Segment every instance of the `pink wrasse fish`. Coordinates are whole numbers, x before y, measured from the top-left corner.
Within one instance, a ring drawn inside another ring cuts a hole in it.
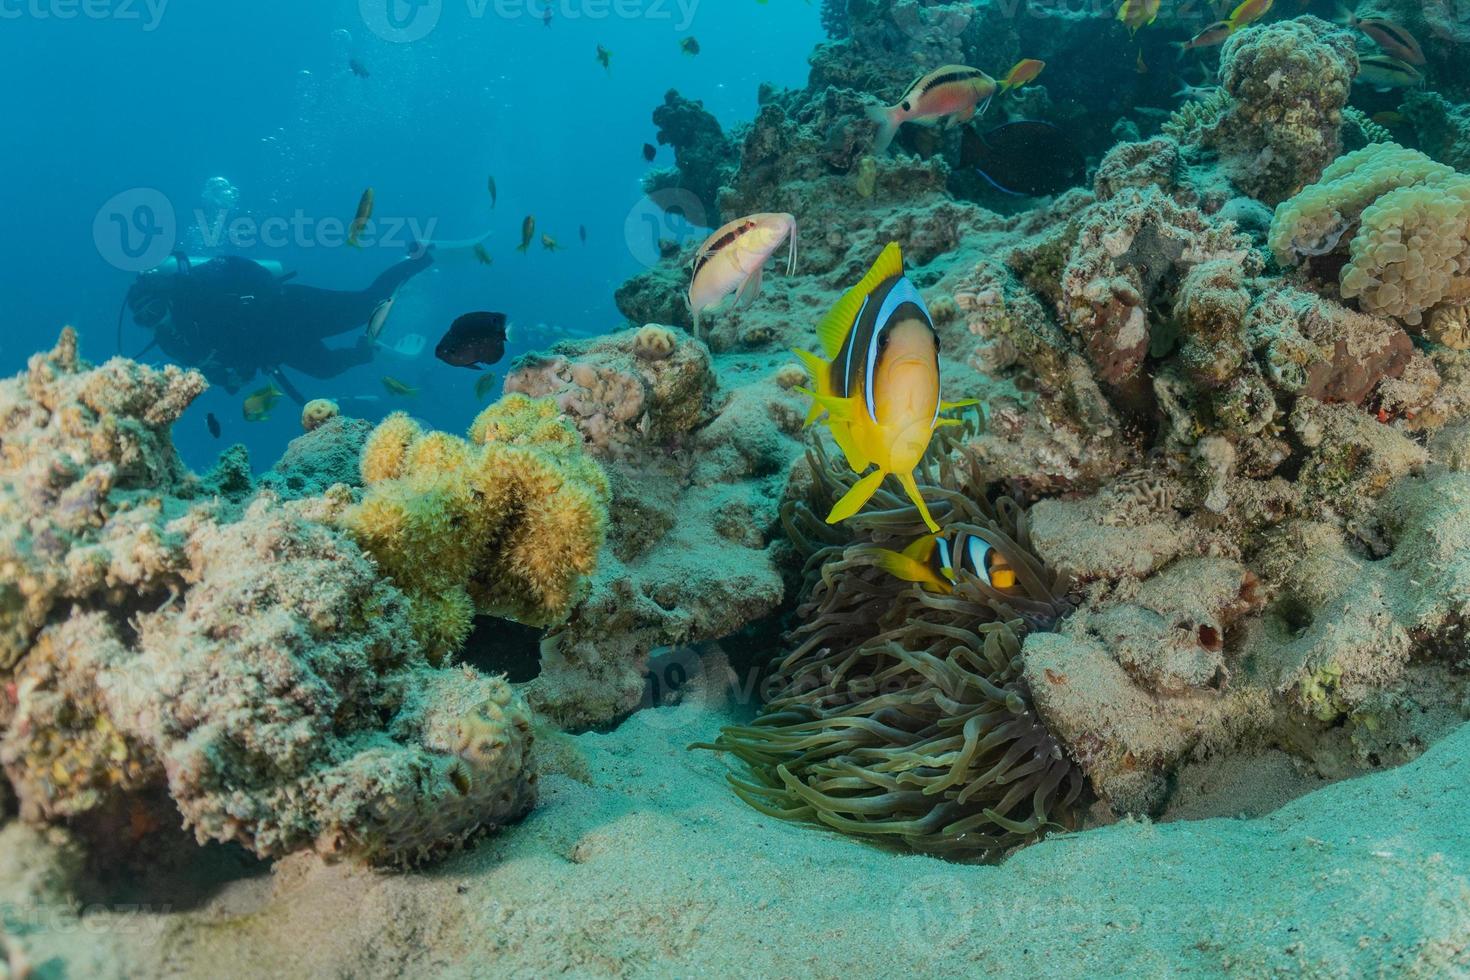
[[[787,269],[788,276],[795,272],[797,227],[794,216],[786,213],[761,213],[737,219],[718,229],[702,244],[693,261],[691,280],[687,300],[694,322],[694,333],[698,337],[702,312],[720,303],[733,292],[737,294],[736,302],[747,306],[757,298],[761,289],[764,265],[784,242],[790,241]]]

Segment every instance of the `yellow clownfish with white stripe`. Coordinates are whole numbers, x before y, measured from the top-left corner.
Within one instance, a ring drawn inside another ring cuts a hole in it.
[[[998,591],[1006,592],[1015,588],[1017,583],[1016,572],[999,550],[983,537],[959,530],[951,536],[932,534],[921,537],[901,552],[875,548],[870,553],[879,567],[900,579],[918,583],[935,592],[949,595],[960,582],[958,569],[967,572]]]
[[[800,389],[814,399],[806,421],[808,426],[826,414],[826,424],[853,471],[861,475],[872,465],[877,469],[861,479],[837,502],[825,521],[832,524],[858,513],[889,473],[896,476],[931,531],[939,531],[912,476],[928,447],[935,428],[960,422],[940,417],[940,411],[976,403],[972,401],[949,403],[940,401],[939,339],[920,293],[905,275],[899,245],[890,242],[864,278],[844,295],[817,327],[817,336],[826,359],[808,351],[796,350],[812,375],[815,390]]]

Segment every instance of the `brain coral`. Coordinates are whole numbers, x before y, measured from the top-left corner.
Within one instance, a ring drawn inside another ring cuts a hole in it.
[[[1390,143],[1372,145],[1344,156],[1323,171],[1322,179],[1278,207],[1268,241],[1279,263],[1293,264],[1302,258],[1347,251],[1347,259],[1339,274],[1341,296],[1356,299],[1365,312],[1399,318],[1411,326],[1420,324],[1434,307],[1470,300],[1470,178],[1415,151]]]
[[[341,515],[344,524],[413,601],[416,631],[434,659],[443,659],[460,648],[476,612],[507,616],[531,625],[552,625],[565,618],[596,562],[605,537],[609,486],[603,470],[583,451],[581,434],[561,417],[555,403],[513,393],[485,410],[473,423],[468,441],[441,432],[425,432],[402,412],[387,418],[367,441],[360,464],[366,489],[363,499]]]

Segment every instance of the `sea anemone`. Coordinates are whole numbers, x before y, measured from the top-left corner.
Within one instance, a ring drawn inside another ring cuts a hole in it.
[[[900,842],[915,850],[969,860],[995,860],[1055,827],[1074,827],[1085,779],[1037,717],[1021,673],[1021,640],[1029,631],[1047,629],[1073,608],[1065,579],[1047,570],[1030,548],[1023,509],[1009,498],[987,499],[967,458],[942,456],[923,473],[924,493],[945,533],[966,532],[988,541],[1016,572],[1015,586],[1001,591],[963,571],[953,592],[945,595],[899,579],[875,565],[876,548],[901,548],[926,531],[914,505],[883,489],[867,509],[836,529],[818,519],[854,479],[818,446],[807,457],[816,478],[810,500],[788,502],[782,517],[792,541],[807,554],[807,579],[791,653],[774,665],[765,706],[751,724],[727,727],[708,748],[730,752],[749,766],[750,778],[728,777],[738,796],[772,817],[817,822],[850,834]]]

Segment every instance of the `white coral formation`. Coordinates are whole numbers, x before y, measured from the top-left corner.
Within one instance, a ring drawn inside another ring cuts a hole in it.
[[[0,761],[27,819],[54,820],[98,812],[142,789],[163,785],[199,840],[237,841],[266,857],[303,849],[374,862],[411,862],[524,813],[534,798],[534,777],[525,764],[531,741],[529,712],[502,679],[430,667],[413,639],[406,599],[328,518],[345,503],[347,489],[283,505],[267,492],[242,511],[224,501],[201,498],[168,444],[168,426],[204,387],[197,375],[153,370],[119,360],[94,370],[79,359],[70,330],[53,353],[33,358],[28,374],[0,383],[5,459],[0,475],[0,563],[7,567],[5,697],[0,699]]]
[[[1320,180],[1277,208],[1269,243],[1279,263],[1294,264],[1299,258],[1344,250],[1350,255],[1339,276],[1341,295],[1373,314],[1396,317],[1414,327],[1435,307],[1470,300],[1470,178],[1417,152],[1392,143],[1375,144],[1341,157],[1324,171]]]

